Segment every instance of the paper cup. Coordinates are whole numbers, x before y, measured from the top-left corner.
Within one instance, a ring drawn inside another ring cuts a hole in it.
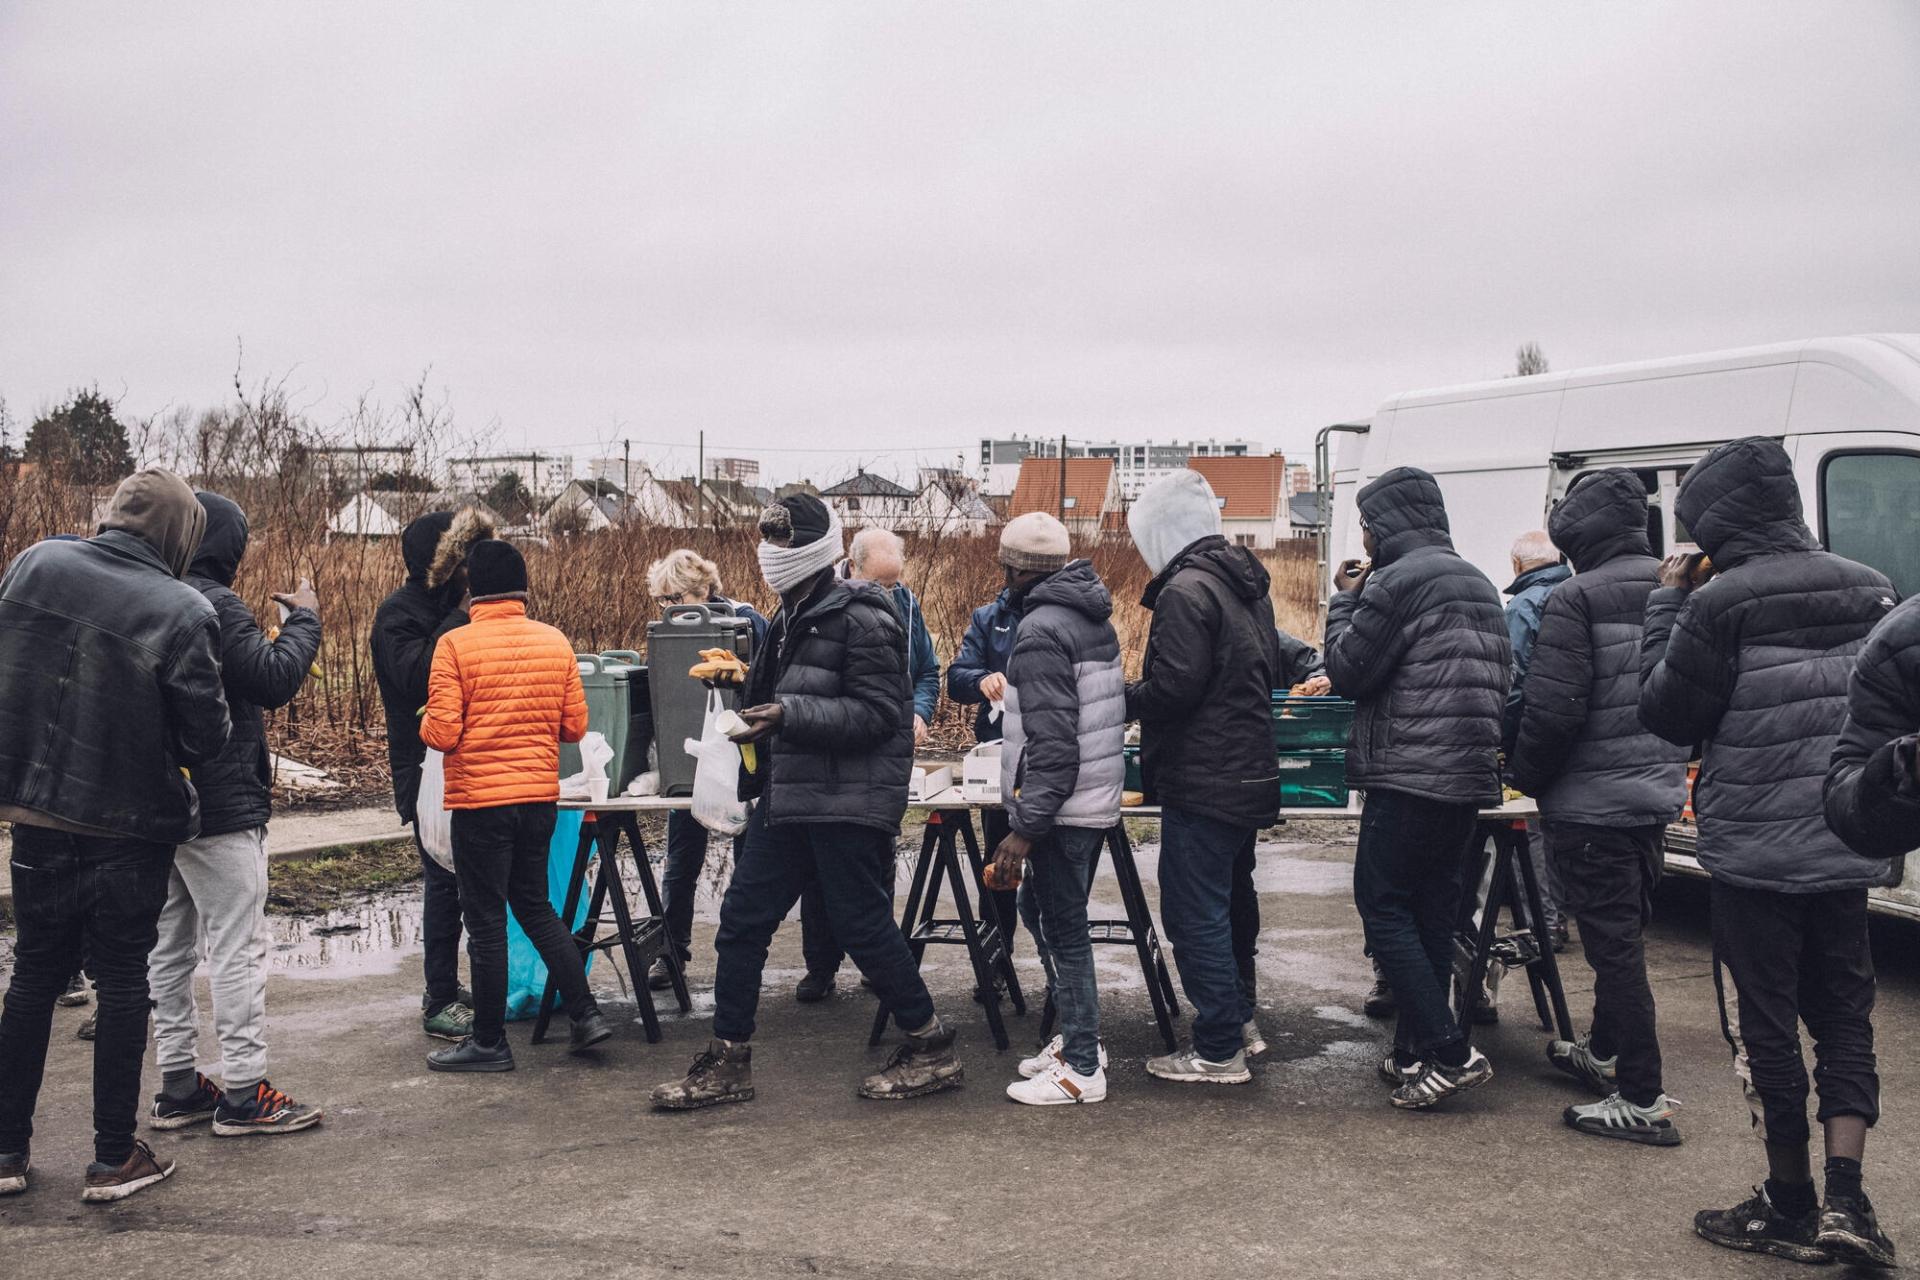
[[[730,709],[724,709],[715,714],[714,725],[727,737],[734,738],[750,731],[751,726],[734,711]]]
[[[607,802],[609,794],[610,781],[605,775],[589,777],[588,782],[590,803],[601,804]]]

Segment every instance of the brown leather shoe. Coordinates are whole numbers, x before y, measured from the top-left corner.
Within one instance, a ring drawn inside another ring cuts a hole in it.
[[[171,1176],[176,1167],[173,1159],[159,1159],[145,1141],[136,1139],[131,1153],[125,1162],[116,1168],[97,1162],[90,1163],[87,1168],[81,1200],[94,1203],[115,1201],[126,1198]]]

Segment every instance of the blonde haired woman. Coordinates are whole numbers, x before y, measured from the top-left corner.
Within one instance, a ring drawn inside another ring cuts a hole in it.
[[[767,634],[768,620],[750,605],[725,598],[717,565],[690,548],[679,548],[652,563],[647,570],[647,588],[662,617],[672,605],[703,604],[724,608],[748,619],[752,629],[752,652],[757,662]],[[684,969],[691,955],[691,929],[697,885],[706,858],[708,833],[686,810],[671,811],[667,825],[666,864],[661,888],[668,935]],[[666,990],[672,983],[663,959],[656,959],[647,976],[653,990]]]

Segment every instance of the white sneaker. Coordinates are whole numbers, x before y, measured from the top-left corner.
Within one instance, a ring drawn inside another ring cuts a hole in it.
[[[1038,1076],[1056,1063],[1063,1062],[1064,1035],[1055,1035],[1037,1054],[1021,1061],[1016,1068],[1021,1077],[1030,1079]],[[1108,1063],[1108,1054],[1102,1042],[1098,1047],[1098,1069],[1103,1072]]]
[[[1011,1100],[1028,1105],[1045,1106],[1100,1102],[1107,1096],[1107,1083],[1104,1069],[1097,1069],[1092,1076],[1083,1076],[1063,1061],[1056,1060],[1051,1067],[1032,1077],[1019,1080],[1008,1085],[1006,1092]]]
[[[1244,1024],[1243,1031],[1244,1052],[1247,1058],[1256,1058],[1264,1055],[1269,1051],[1269,1046],[1256,1020],[1250,1019]]]

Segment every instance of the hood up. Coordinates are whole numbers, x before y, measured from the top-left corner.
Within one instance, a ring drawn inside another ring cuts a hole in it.
[[[1069,562],[1066,566],[1029,587],[1023,595],[1022,606],[1023,614],[1039,605],[1052,604],[1072,609],[1096,622],[1107,620],[1112,614],[1112,599],[1108,588],[1101,582],[1090,561],[1082,559]]]
[[[1358,491],[1356,505],[1372,534],[1376,545],[1375,566],[1385,565],[1419,548],[1434,546],[1451,549],[1450,527],[1440,486],[1432,475],[1415,467],[1395,467]]]
[[[454,514],[450,511],[435,511],[420,516],[409,523],[401,533],[401,553],[409,581],[424,588],[427,584],[427,576],[441,539],[452,522]]]
[[[1146,487],[1127,512],[1128,529],[1151,573],[1160,574],[1181,551],[1199,540],[1222,532],[1219,501],[1204,476],[1195,471],[1183,469],[1172,473]]]
[[[1609,468],[1580,477],[1549,516],[1548,533],[1554,544],[1566,554],[1577,571],[1584,572],[1623,556],[1652,556],[1648,530],[1648,503],[1646,489],[1634,471],[1623,468]]]
[[[185,576],[199,547],[206,525],[206,512],[187,483],[171,472],[150,467],[125,478],[116,489],[105,517],[100,524],[99,531],[119,530],[138,536],[154,549],[176,578]]]
[[[449,523],[437,541],[428,566],[424,585],[435,592],[447,584],[464,565],[471,550],[477,543],[495,538],[495,527],[491,518],[475,507],[464,507],[452,515]]]
[[[1246,600],[1258,599],[1268,594],[1271,580],[1267,571],[1248,548],[1228,544],[1223,535],[1213,534],[1183,549],[1149,584],[1142,596],[1142,606],[1151,609],[1168,581],[1182,569],[1193,568],[1210,574],[1225,582],[1238,598]]]
[[[1756,556],[1815,550],[1819,547],[1804,521],[1801,500],[1790,459],[1777,440],[1751,436],[1716,447],[1690,469],[1680,483],[1676,501],[1676,514],[1717,569],[1729,569]]]
[[[202,491],[195,495],[206,512],[206,526],[199,550],[193,559],[189,572],[231,588],[248,545],[249,525],[242,508],[223,495]]]

